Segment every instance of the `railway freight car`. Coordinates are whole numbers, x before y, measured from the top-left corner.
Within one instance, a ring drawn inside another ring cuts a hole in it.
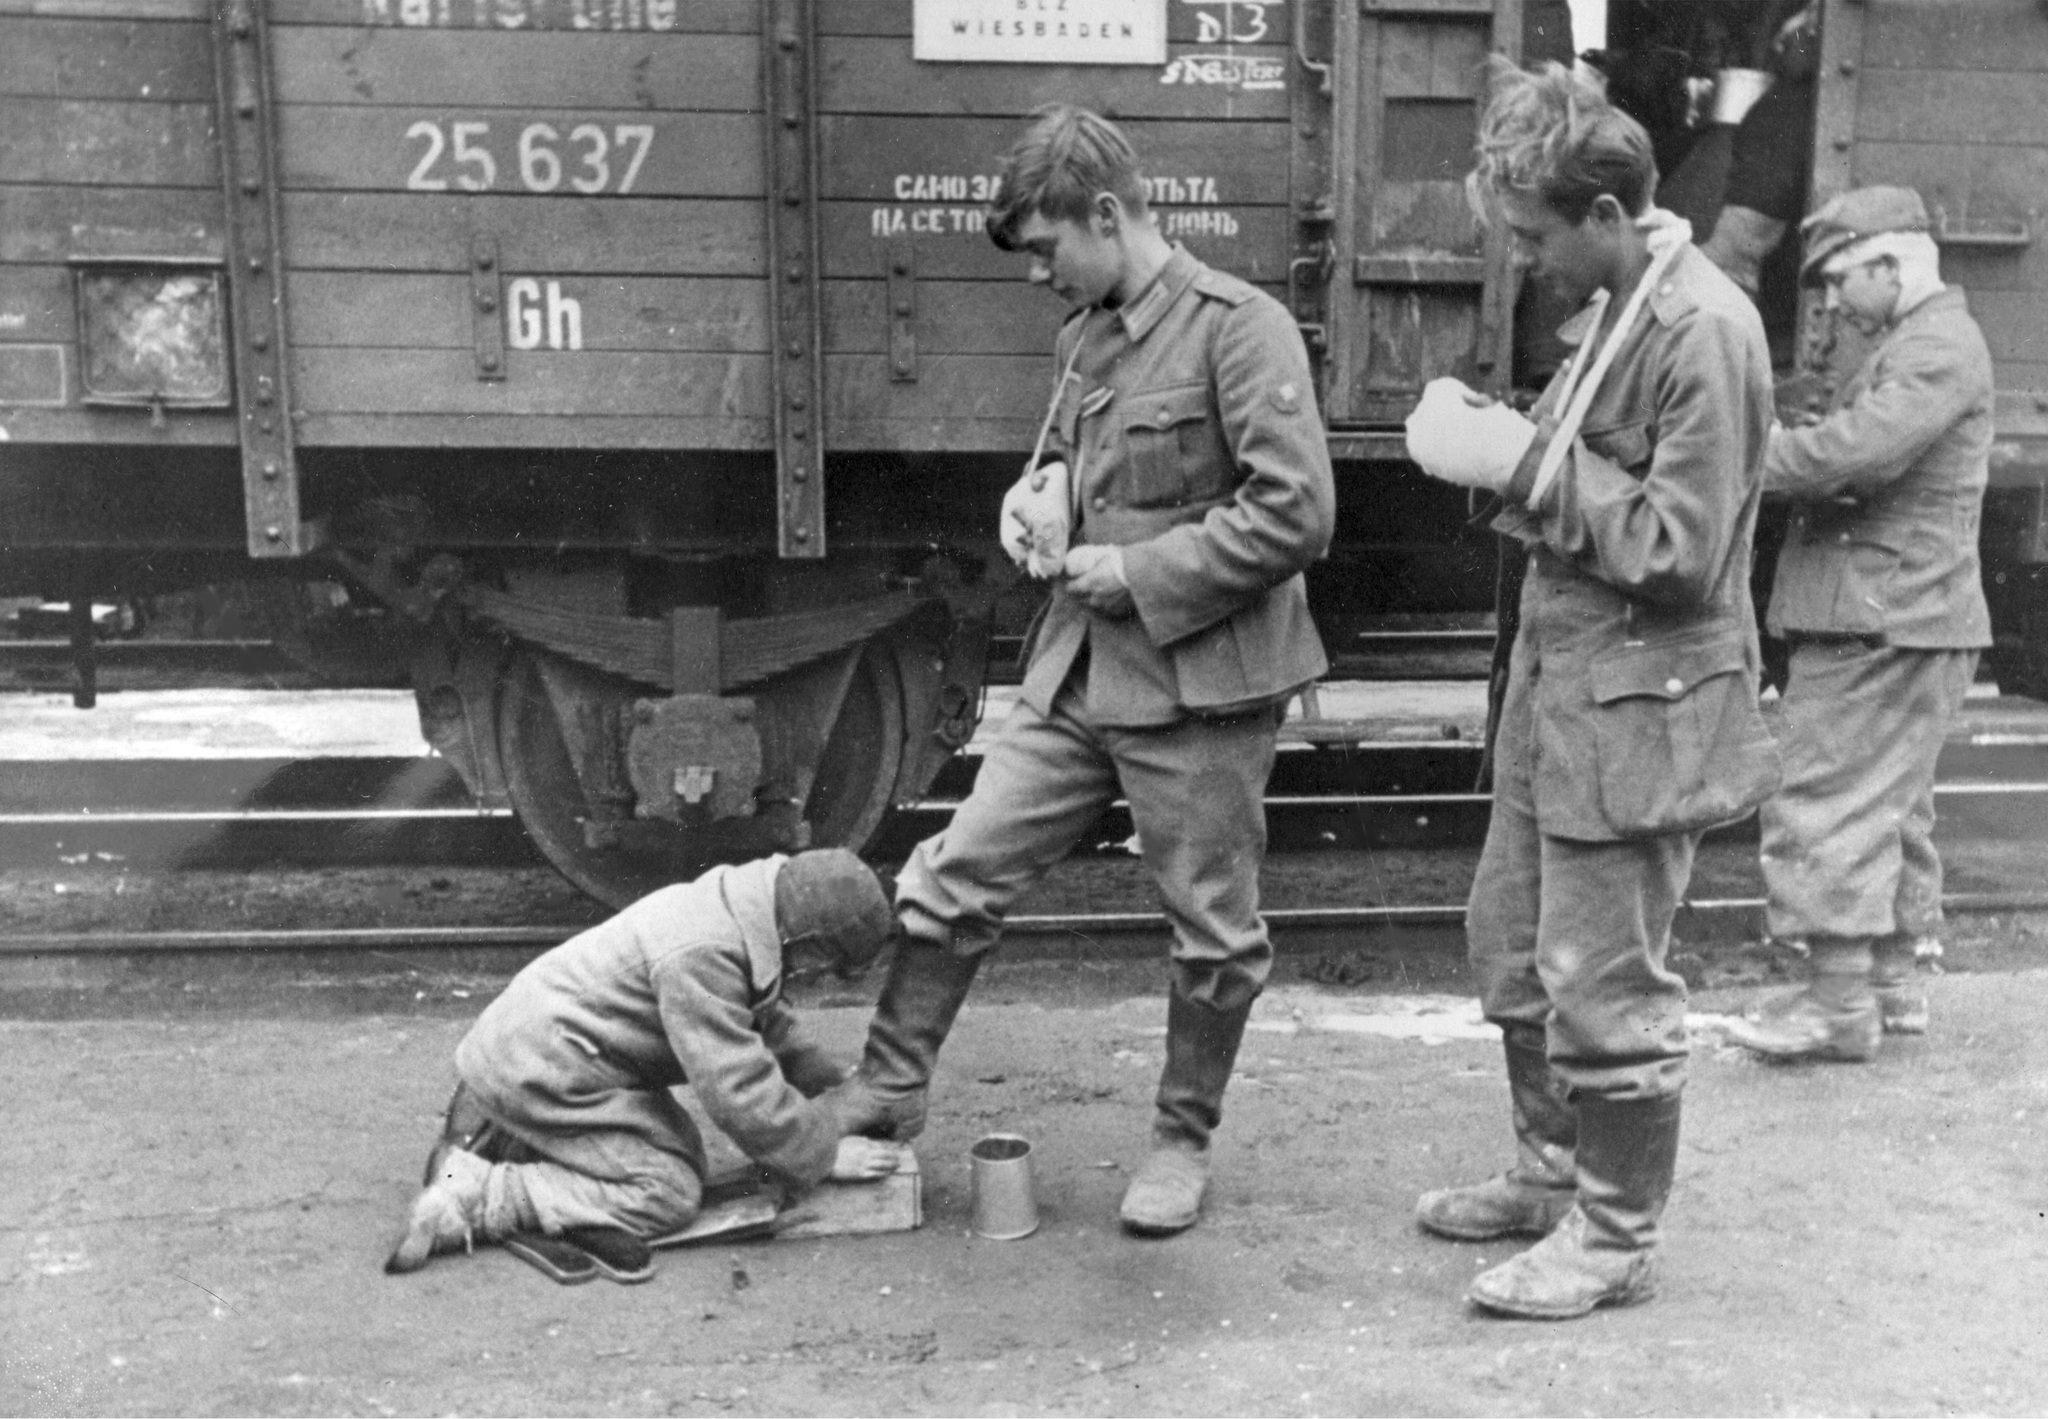
[[[1163,232],[1288,302],[1311,344],[1340,479],[1339,545],[1310,588],[1339,664],[1356,674],[1377,630],[1490,626],[1495,550],[1461,498],[1405,464],[1397,427],[1426,379],[1448,372],[1505,393],[1514,379],[1516,294],[1504,244],[1475,226],[1462,196],[1483,59],[1558,43],[1563,5],[1519,0],[0,0],[0,592],[93,600],[253,576],[279,601],[309,579],[342,586],[409,666],[426,736],[484,802],[510,803],[542,851],[585,889],[617,902],[721,855],[866,839],[892,804],[918,796],[975,727],[994,628],[1026,620],[1033,595],[993,545],[993,510],[1039,426],[1059,310],[981,231],[993,160],[1036,104],[1079,100],[1119,118],[1147,156]],[[2012,665],[2041,681],[2042,462],[2027,438],[2048,433],[2041,260],[2028,244],[2048,153],[2048,23],[2033,0],[1828,0],[1815,187],[1912,180],[1942,208],[1953,259],[2001,355],[2000,516],[1985,529]],[[1145,411],[1131,438],[1174,439],[1171,407]]]

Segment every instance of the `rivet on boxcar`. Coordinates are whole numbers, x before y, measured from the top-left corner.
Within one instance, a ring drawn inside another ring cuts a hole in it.
[[[267,480],[275,480],[281,476],[281,467],[275,459],[265,461],[262,467],[262,476]]]
[[[1853,77],[1857,71],[1857,64],[1851,60],[1842,60],[1839,65],[1839,72],[1845,77]]]
[[[252,335],[251,342],[253,348],[258,351],[264,351],[268,349],[269,341],[267,334],[259,331]]]
[[[242,185],[243,190],[246,194],[253,195],[261,191],[261,181],[254,177],[244,178]]]
[[[805,396],[800,392],[792,395],[789,401],[791,409],[800,411],[806,408],[807,401]]]
[[[259,255],[252,255],[249,259],[248,263],[251,271],[261,273],[264,268],[264,259]]]
[[[487,253],[479,253],[474,260],[478,270],[490,270],[494,265],[494,257]]]
[[[793,359],[802,357],[804,348],[801,342],[796,340],[791,340],[787,347],[787,356]]]
[[[499,368],[499,358],[494,354],[485,353],[478,362],[487,370]]]
[[[497,308],[496,298],[490,293],[480,293],[477,298],[477,304],[480,310],[486,313],[494,312]]]
[[[911,316],[913,309],[911,301],[906,298],[898,300],[895,306],[895,313],[901,316]]]
[[[798,526],[794,531],[793,536],[796,541],[801,543],[809,541],[809,529],[804,526]]]
[[[790,188],[785,191],[784,198],[785,205],[792,207],[802,206],[803,196],[801,190],[797,188]]]
[[[798,467],[791,471],[792,481],[800,484],[808,481],[808,472],[805,468]]]
[[[800,263],[792,262],[787,271],[787,280],[792,283],[800,283],[804,277],[804,270]]]
[[[266,539],[272,542],[281,542],[283,538],[283,529],[276,525],[269,525],[264,530]]]

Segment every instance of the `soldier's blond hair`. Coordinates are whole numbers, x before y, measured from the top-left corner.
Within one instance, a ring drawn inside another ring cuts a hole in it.
[[[1497,55],[1489,63],[1488,99],[1479,123],[1475,168],[1466,180],[1467,198],[1482,221],[1489,220],[1491,192],[1510,191],[1539,197],[1569,223],[1581,222],[1601,195],[1612,195],[1630,216],[1640,216],[1652,203],[1658,176],[1649,136],[1640,124],[1610,103],[1601,92],[1554,61],[1533,72]]]
[[[1015,250],[1017,231],[1034,212],[1051,219],[1085,223],[1099,194],[1111,192],[1134,219],[1144,220],[1148,214],[1147,185],[1132,146],[1116,125],[1087,109],[1067,104],[1050,104],[1033,111],[1034,124],[1003,158],[997,190],[988,210],[987,231],[999,249]]]

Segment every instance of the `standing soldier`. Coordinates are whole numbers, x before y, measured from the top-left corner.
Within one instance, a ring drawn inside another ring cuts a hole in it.
[[[1328,666],[1308,611],[1302,571],[1325,553],[1334,526],[1333,480],[1304,345],[1287,310],[1246,282],[1210,269],[1157,232],[1134,152],[1117,127],[1085,109],[1049,106],[1005,159],[988,229],[999,247],[1029,255],[1031,278],[1076,308],[1057,338],[1054,403],[1028,485],[1069,486],[1072,540],[1032,647],[1021,698],[983,762],[973,791],[946,829],[917,846],[897,882],[900,936],[858,1073],[840,1097],[846,1130],[911,1138],[923,1127],[926,1092],[939,1049],[1011,906],[1122,793],[1174,932],[1166,1050],[1151,1149],[1122,1200],[1123,1224],[1138,1235],[1170,1235],[1195,1223],[1208,1180],[1210,1139],[1252,1004],[1268,974],[1272,952],[1256,897],[1265,844],[1263,795],[1287,698]],[[1021,562],[1045,554],[1016,544],[1009,526],[1004,539]]]
[[[1690,243],[1686,225],[1651,205],[1657,173],[1645,130],[1555,63],[1534,74],[1501,60],[1483,117],[1471,190],[1475,207],[1512,230],[1519,264],[1579,313],[1560,332],[1576,349],[1526,420],[1448,380],[1435,381],[1408,427],[1412,455],[1436,477],[1500,493],[1506,508],[1494,525],[1531,548],[1498,733],[1491,823],[1468,907],[1468,938],[1486,1015],[1503,1029],[1519,1161],[1502,1177],[1421,1197],[1417,1218],[1432,1233],[1463,1240],[1536,1235],[1537,1246],[1476,1278],[1470,1297],[1488,1311],[1554,1319],[1649,1298],[1655,1287],[1654,1250],[1674,1171],[1687,1060],[1686,985],[1665,963],[1673,914],[1688,882],[1700,831],[1752,808],[1776,782],[1776,757],[1757,710],[1758,643],[1747,579],[1773,389],[1764,334],[1752,303]]]
[[[1993,433],[1993,370],[1987,346],[1959,290],[1943,286],[1925,207],[1912,189],[1874,186],[1841,194],[1808,220],[1804,277],[1825,283],[1828,309],[1878,343],[1825,418],[1803,428],[1773,428],[1765,464],[1765,492],[1793,502],[1769,607],[1770,628],[1794,646],[1783,706],[1786,782],[1762,812],[1762,857],[1772,935],[1807,941],[1812,965],[1810,984],[1729,1033],[1736,1043],[1770,1056],[1862,1061],[1874,1057],[1882,1031],[1924,1033],[1927,1003],[1911,982],[1915,938],[1940,926],[1939,863],[1929,838],[1936,757],[1991,637],[1978,557],[1978,531]]]

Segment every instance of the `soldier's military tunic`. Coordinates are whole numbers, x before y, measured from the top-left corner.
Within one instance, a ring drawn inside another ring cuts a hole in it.
[[[680,1227],[696,1215],[706,1163],[700,1131],[669,1090],[688,1081],[709,1117],[750,1156],[798,1192],[818,1184],[831,1170],[840,1137],[833,1114],[811,1098],[841,1080],[844,1071],[806,1036],[782,996],[782,947],[773,894],[784,857],[715,869],[695,881],[661,889],[529,963],[485,1010],[457,1048],[456,1066],[463,1083],[493,1121],[559,1168],[528,1172],[528,1190],[546,1231],[586,1225],[619,1226],[648,1237]]]
[[[1776,757],[1756,706],[1759,651],[1748,578],[1772,388],[1766,338],[1752,303],[1694,247],[1686,247],[1660,282],[1604,380],[1555,481],[1535,508],[1526,505],[1546,439],[1539,436],[1504,493],[1512,508],[1495,525],[1532,549],[1497,740],[1493,814],[1468,907],[1468,939],[1487,1018],[1543,1048],[1566,1089],[1620,1100],[1677,1094],[1686,1069],[1685,982],[1665,965],[1671,921],[1688,881],[1700,831],[1752,808],[1776,780]],[[1535,411],[1546,432],[1570,366],[1555,378]],[[1590,311],[1560,332],[1575,345]]]
[[[1783,708],[1784,786],[1763,810],[1762,865],[1769,897],[1769,928],[1779,937],[1918,935],[1940,923],[1940,868],[1931,843],[1935,760],[1991,635],[1977,548],[1993,425],[1993,373],[1989,351],[1960,291],[1946,287],[1898,318],[1819,424],[1773,430],[1765,463],[1765,492],[1794,502],[1769,606],[1770,629],[1794,644]]]
[[[1135,614],[1111,618],[1056,585],[1032,647],[1021,698],[983,762],[973,792],[945,830],[917,846],[898,880],[898,908],[906,930],[969,955],[992,946],[1010,906],[1122,794],[1175,933],[1175,989],[1201,1004],[1228,1010],[1258,992],[1272,951],[1256,903],[1265,836],[1262,799],[1286,698],[1328,667],[1307,606],[1302,570],[1325,553],[1334,527],[1334,484],[1305,351],[1289,312],[1251,285],[1205,267],[1179,246],[1154,280],[1124,308],[1080,311],[1061,329],[1055,369],[1074,371],[1061,387],[1051,450],[1069,464],[1076,505],[1073,542],[1121,546]]]

